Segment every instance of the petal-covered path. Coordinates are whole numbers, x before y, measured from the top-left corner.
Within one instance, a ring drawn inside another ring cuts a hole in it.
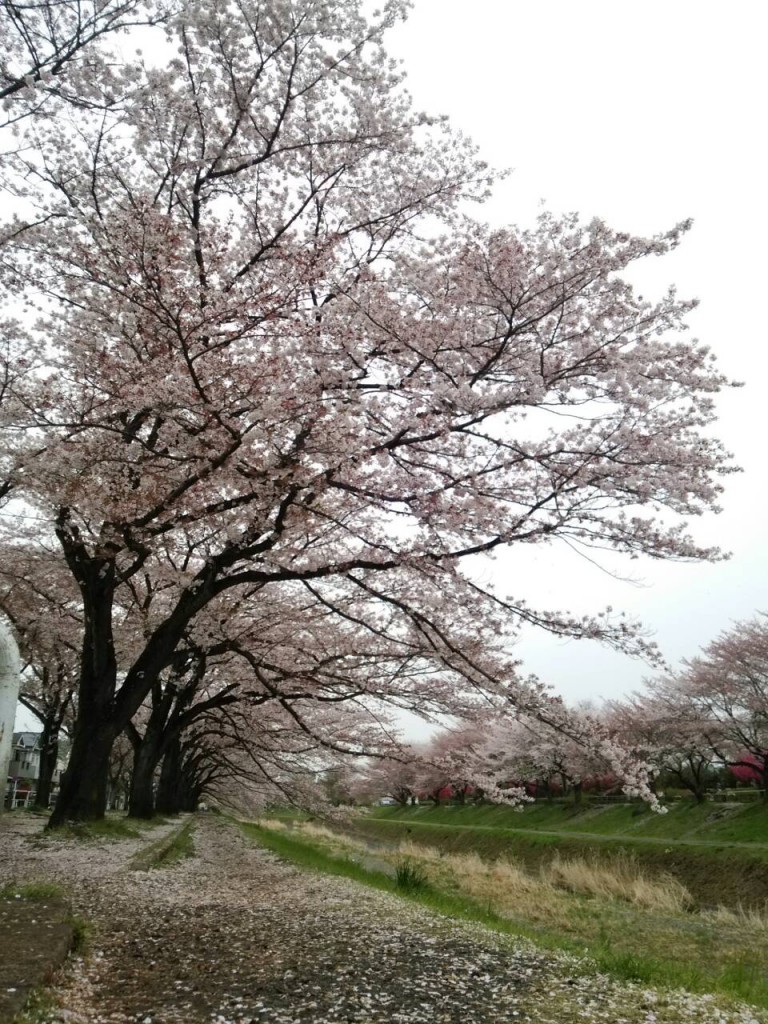
[[[711,1000],[679,996],[669,1000],[580,971],[578,962],[544,953],[527,943],[510,941],[476,927],[453,922],[393,897],[347,880],[302,872],[249,843],[236,826],[214,816],[203,816],[195,826],[196,857],[167,870],[132,871],[128,863],[141,841],[89,844],[31,839],[23,830],[0,833],[0,877],[56,878],[71,891],[76,912],[92,922],[90,956],[67,967],[52,995],[55,1007],[45,1019],[87,1024],[214,1024],[305,1024],[492,1024],[521,1021],[561,1024],[588,1022],[761,1024],[766,1018],[744,1009],[721,1014]]]

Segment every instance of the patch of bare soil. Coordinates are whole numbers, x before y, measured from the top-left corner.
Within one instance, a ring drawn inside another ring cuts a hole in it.
[[[0,1022],[10,1021],[23,1007],[32,991],[50,982],[54,973],[67,957],[73,941],[73,930],[67,905],[57,899],[31,899],[12,895],[8,898],[0,898]]]

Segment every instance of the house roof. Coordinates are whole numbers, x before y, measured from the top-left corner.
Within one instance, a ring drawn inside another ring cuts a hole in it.
[[[14,747],[23,747],[32,749],[40,746],[41,734],[32,732],[18,732],[13,734],[13,738],[12,742]]]

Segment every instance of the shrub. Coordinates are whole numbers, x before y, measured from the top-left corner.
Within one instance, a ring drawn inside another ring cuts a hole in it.
[[[426,875],[420,867],[409,861],[401,861],[396,866],[396,870],[395,879],[397,888],[402,891],[407,893],[422,892],[428,889],[428,883]]]

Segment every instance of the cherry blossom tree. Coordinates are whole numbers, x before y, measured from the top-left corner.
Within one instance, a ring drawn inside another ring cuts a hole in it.
[[[372,722],[369,715],[349,701],[333,705],[298,699],[289,701],[271,701],[256,707],[244,701],[213,710],[184,733],[171,753],[173,779],[166,772],[166,757],[160,779],[158,810],[166,811],[165,780],[171,782],[170,794],[174,809],[187,809],[191,793],[195,801],[204,794],[227,806],[252,808],[271,803],[288,804],[328,813],[328,778],[345,778],[353,765],[358,766],[362,755],[373,746],[382,750],[381,725]],[[392,741],[388,748],[393,752],[398,746]],[[189,785],[193,775],[196,781],[191,790]]]
[[[84,618],[77,723],[54,823],[103,814],[109,752],[207,612],[247,591],[258,606],[301,608],[302,599],[325,611],[309,650],[327,650],[359,680],[376,664],[370,683],[345,695],[371,707],[376,693],[416,710],[476,703],[547,714],[548,696],[522,679],[508,649],[521,622],[565,635],[595,637],[625,651],[648,651],[632,624],[608,614],[592,618],[530,608],[520,596],[499,594],[479,584],[465,560],[513,544],[567,540],[664,558],[716,558],[687,535],[683,518],[714,507],[728,458],[708,432],[715,394],[725,383],[706,348],[682,336],[690,304],[670,292],[655,303],[640,298],[622,276],[632,262],[676,247],[685,224],[653,239],[631,237],[602,223],[544,214],[535,228],[492,230],[458,217],[458,202],[485,195],[489,178],[470,146],[434,120],[413,112],[381,38],[408,5],[390,0],[368,20],[357,0],[216,0],[170,13],[163,60],[126,59],[116,73],[125,86],[119,105],[57,109],[55,118],[27,117],[18,127],[23,143],[2,160],[4,188],[22,196],[29,215],[8,229],[0,256],[10,298],[24,303],[25,315],[7,316],[1,462],[5,491],[45,521],[40,542],[55,537],[80,595]],[[162,611],[119,657],[118,622],[136,584],[163,589]],[[302,669],[318,693],[325,685],[318,660]]]
[[[385,798],[393,801],[402,806],[407,806],[417,799],[420,783],[418,776],[418,754],[416,749],[404,748],[401,758],[385,757],[372,759],[359,765],[350,783],[348,791],[351,798],[356,801],[369,804]]]
[[[628,795],[636,796],[648,789],[647,763],[641,758],[632,759],[615,739],[607,723],[592,708],[578,707],[567,710],[555,701],[548,710],[537,716],[527,714],[509,715],[489,721],[471,746],[477,777],[485,777],[489,792],[514,797],[522,789],[538,795],[572,791],[575,803],[580,803],[585,784],[608,778],[617,786],[621,782]]]
[[[758,774],[764,800],[768,800],[768,618],[763,614],[753,619],[738,623],[702,649],[701,655],[684,662],[682,671],[675,677],[678,699],[697,713],[702,724],[703,737],[718,759],[732,768],[746,768]]]
[[[39,720],[41,726],[39,766],[34,805],[47,811],[50,802],[53,778],[57,766],[61,734],[70,732],[74,714],[79,671],[82,618],[79,593],[58,554],[19,546],[4,550],[0,575],[0,608],[13,624],[19,641],[22,671],[19,702]]]
[[[386,746],[396,747],[390,716],[395,709],[437,715],[461,708],[461,682],[459,673],[445,671],[435,680],[432,649],[418,636],[409,636],[402,615],[390,614],[388,623],[382,620],[376,603],[360,590],[333,593],[327,588],[322,600],[317,587],[286,587],[268,604],[260,600],[260,595],[245,588],[236,601],[230,593],[208,604],[184,635],[170,666],[160,675],[127,730],[136,751],[129,809],[132,816],[149,817],[153,808],[153,778],[158,764],[181,734],[200,719],[223,707],[238,715],[238,744],[250,750],[262,732],[247,716],[256,710],[263,715],[266,704],[274,704],[287,713],[297,733],[340,754],[381,754]],[[163,590],[153,594],[132,583],[134,618],[128,633],[151,633],[164,614]],[[343,733],[336,709],[344,704],[347,719],[351,707],[358,715],[355,733],[342,745]],[[317,706],[330,708],[334,716],[317,718]],[[141,607],[140,622],[135,619],[135,608]],[[364,722],[370,727],[365,735],[360,730]],[[118,663],[129,660],[122,651]]]
[[[145,0],[44,0],[18,3],[13,0],[0,0],[0,37],[3,49],[0,65],[0,96],[6,116],[6,125],[26,116],[39,115],[53,99],[80,107],[113,105],[117,97],[113,94],[98,93],[109,70],[104,61],[104,43],[131,27],[156,24],[165,19],[171,6],[156,5]]]
[[[483,743],[484,733],[473,724],[471,714],[468,719],[436,732],[428,742],[416,748],[412,769],[415,773],[415,788],[418,795],[429,799],[438,804],[445,799],[453,799],[463,804],[468,796],[483,792],[477,778],[485,778],[485,770],[478,771],[476,749]]]
[[[197,716],[189,716],[189,708],[205,672],[206,657],[179,647],[170,667],[154,681],[148,698],[149,707],[140,709],[126,728],[126,735],[133,748],[134,754],[128,803],[129,816],[139,818],[150,818],[155,811],[154,788],[155,773],[165,753],[190,723],[205,712],[199,711]]]
[[[111,749],[107,770],[107,810],[122,810],[126,809],[131,783],[133,754],[132,747],[125,733],[122,733],[116,740]]]
[[[707,717],[690,702],[681,698],[680,689],[674,677],[664,676],[647,681],[645,690],[622,702],[609,702],[605,710],[607,724],[612,732],[626,748],[651,767],[655,780],[685,788],[699,804],[704,801],[721,762],[707,738],[711,725]]]

